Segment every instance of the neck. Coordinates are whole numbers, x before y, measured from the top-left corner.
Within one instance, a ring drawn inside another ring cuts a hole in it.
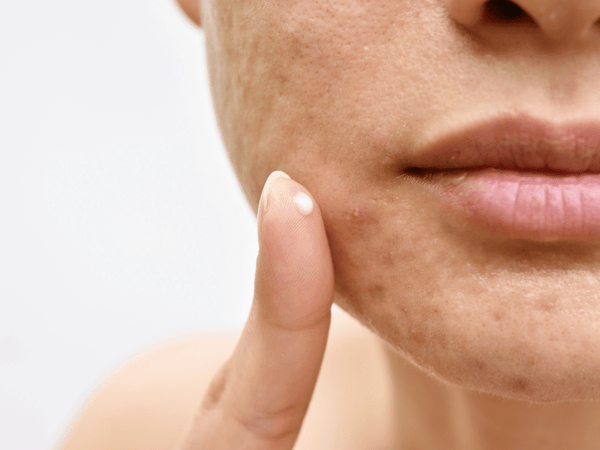
[[[534,404],[519,400],[501,398],[446,384],[432,377],[408,363],[385,345],[385,352],[390,366],[395,399],[394,413],[396,426],[394,430],[394,448],[401,449],[417,448],[427,450],[498,450],[543,449],[548,450],[574,448],[580,450],[597,449],[600,441],[600,401],[588,401]]]

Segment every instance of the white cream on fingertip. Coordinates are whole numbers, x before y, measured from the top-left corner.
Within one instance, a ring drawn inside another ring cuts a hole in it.
[[[298,209],[302,214],[307,215],[311,213],[313,208],[313,203],[311,199],[306,193],[300,192],[293,199]]]

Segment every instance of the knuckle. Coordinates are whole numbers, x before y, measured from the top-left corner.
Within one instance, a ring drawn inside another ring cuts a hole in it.
[[[320,311],[309,311],[299,315],[297,312],[283,311],[271,311],[266,309],[259,312],[262,322],[272,328],[283,332],[287,332],[291,333],[308,331],[329,324],[331,316],[330,310]]]
[[[232,412],[231,416],[236,422],[240,426],[247,432],[257,438],[264,441],[273,442],[279,441],[294,437],[299,433],[302,423],[306,408],[302,405],[291,405],[277,410],[267,411],[252,410],[246,411],[236,411]]]
[[[230,368],[230,360],[228,360],[218,371],[212,380],[204,396],[202,403],[202,409],[208,411],[215,409],[221,402],[228,383]]]

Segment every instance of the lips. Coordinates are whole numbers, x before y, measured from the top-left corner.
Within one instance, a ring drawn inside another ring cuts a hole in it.
[[[415,168],[441,170],[472,168],[499,168],[517,170],[576,173],[600,173],[600,122],[591,122],[559,126],[525,117],[505,117],[446,136],[424,149],[415,160]]]
[[[524,117],[508,117],[448,135],[421,151],[404,171],[405,176],[418,180],[419,184],[445,204],[465,217],[476,226],[496,235],[540,241],[595,239],[600,237],[600,123],[582,123],[558,126]]]

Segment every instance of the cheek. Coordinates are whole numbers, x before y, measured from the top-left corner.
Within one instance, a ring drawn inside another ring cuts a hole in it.
[[[321,203],[334,264],[336,280],[336,300],[339,305],[378,334],[403,346],[412,341],[418,345],[443,340],[444,331],[438,326],[430,326],[443,322],[435,318],[440,315],[440,308],[430,301],[439,291],[445,265],[450,262],[442,250],[435,248],[435,240],[423,238],[427,235],[417,220],[413,220],[412,210],[384,197],[376,196],[354,195],[331,201],[322,198]]]

